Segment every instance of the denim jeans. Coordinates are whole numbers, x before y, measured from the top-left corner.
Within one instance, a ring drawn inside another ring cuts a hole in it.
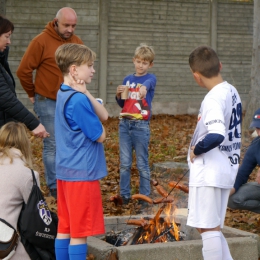
[[[135,150],[137,167],[138,168],[140,181],[139,193],[146,195],[150,195],[150,171],[148,159],[148,149],[150,137],[150,131],[149,122],[150,121],[121,119],[119,125],[119,133],[120,155],[120,195],[127,198],[130,198],[131,192],[130,184],[131,174],[131,170],[133,153],[133,149]]]
[[[256,182],[248,182],[240,187],[237,192],[230,196],[228,203],[228,207],[232,209],[248,210],[256,213],[260,213],[260,185]]]
[[[47,184],[50,189],[56,188],[56,175],[55,166],[56,146],[55,142],[54,123],[55,111],[56,105],[56,101],[44,97],[38,94],[35,95],[34,111],[38,116],[40,121],[44,126],[50,135],[51,136],[43,139],[43,160],[45,172],[45,177]]]

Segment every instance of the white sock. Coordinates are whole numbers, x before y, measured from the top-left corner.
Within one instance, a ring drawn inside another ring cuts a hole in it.
[[[209,231],[201,234],[203,243],[203,246],[202,251],[204,260],[222,260],[222,250],[221,235],[219,231]]]
[[[233,260],[232,256],[231,256],[227,241],[226,240],[222,232],[220,232],[221,236],[222,250],[222,260]]]

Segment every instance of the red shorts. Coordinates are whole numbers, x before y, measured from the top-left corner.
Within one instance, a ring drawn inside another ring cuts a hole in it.
[[[91,236],[105,233],[102,200],[100,189],[99,181],[94,181],[90,182],[86,181],[72,182],[57,180],[58,202],[57,206],[58,208],[58,233],[66,234],[70,234],[71,238],[78,238]]]

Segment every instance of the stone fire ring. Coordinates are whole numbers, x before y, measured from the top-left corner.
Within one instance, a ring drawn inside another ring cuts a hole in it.
[[[88,251],[95,256],[95,260],[108,260],[111,253],[115,251],[119,260],[199,260],[203,260],[202,251],[202,243],[200,234],[193,228],[185,225],[187,217],[186,215],[187,209],[183,210],[179,210],[175,217],[176,222],[181,223],[180,230],[186,234],[185,240],[183,241],[137,245],[133,245],[116,247],[102,240],[98,237],[88,237]],[[225,226],[222,231],[227,240],[233,260],[257,260],[260,255],[260,240],[258,235]],[[116,216],[114,217],[105,217],[106,232],[112,231],[121,231],[132,226],[126,225],[129,216],[120,217]],[[130,217],[139,219],[142,215],[132,216]]]

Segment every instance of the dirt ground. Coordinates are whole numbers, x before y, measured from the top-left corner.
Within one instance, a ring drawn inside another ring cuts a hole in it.
[[[151,132],[151,136],[149,150],[149,161],[151,168],[154,163],[169,161],[182,162],[186,162],[186,157],[188,148],[197,120],[196,116],[192,115],[156,115],[152,117],[150,126]],[[107,134],[107,138],[104,144],[108,171],[108,176],[101,181],[101,186],[104,211],[104,216],[123,215],[135,215],[137,206],[135,202],[131,202],[127,207],[117,206],[110,201],[110,197],[119,193],[119,154],[118,131],[118,118],[110,118],[104,124]],[[247,211],[233,210],[227,209],[225,225],[258,234],[260,234],[260,215]],[[35,169],[39,171],[41,175],[41,186],[47,201],[51,209],[56,211],[56,202],[53,198],[48,196],[48,190],[45,183],[43,171],[42,154],[42,141],[37,138],[31,137],[32,146],[35,160]],[[131,174],[131,182],[132,194],[138,193],[139,177],[134,158]],[[245,152],[246,148],[250,143],[252,139],[250,132],[243,133],[242,144],[242,159]],[[176,193],[172,193],[173,196],[178,196],[180,207],[185,207],[187,200],[187,194],[176,190]],[[151,172],[152,179],[160,179],[160,184],[164,184],[170,180],[174,180],[169,175],[166,179],[155,172]],[[250,181],[254,181],[255,175],[255,171],[250,177]]]

